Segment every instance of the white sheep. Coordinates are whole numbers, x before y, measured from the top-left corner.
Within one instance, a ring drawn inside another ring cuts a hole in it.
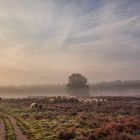
[[[38,107],[37,103],[32,103],[29,108],[30,111],[33,110],[37,111]]]
[[[81,104],[84,100],[85,99],[78,99]]]
[[[83,100],[83,103],[91,103],[92,101],[92,99],[87,99]]]
[[[98,102],[98,99],[97,98],[93,98],[92,101],[94,102]]]
[[[54,98],[50,98],[49,101],[50,105],[52,103],[54,103],[55,99]]]
[[[40,111],[47,109],[46,108],[46,104],[42,104],[32,103],[29,108],[29,111],[37,111],[35,112]]]

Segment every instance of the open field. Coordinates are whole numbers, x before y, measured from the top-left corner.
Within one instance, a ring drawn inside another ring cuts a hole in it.
[[[0,108],[0,136],[1,140],[140,140],[140,98],[126,97],[101,97],[107,100],[105,102],[89,102],[83,103],[76,100],[66,100],[58,98],[55,103],[49,103],[47,96],[45,99],[4,99],[2,104]],[[28,107],[34,102],[41,104],[46,104],[47,106],[45,109],[37,112],[35,111],[29,111]]]

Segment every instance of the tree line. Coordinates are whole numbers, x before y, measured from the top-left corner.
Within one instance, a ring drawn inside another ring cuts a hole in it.
[[[89,96],[91,90],[94,94],[94,91],[101,90],[113,90],[130,89],[140,89],[140,80],[124,80],[126,81],[117,80],[108,82],[104,82],[89,84],[87,78],[83,75],[79,73],[73,73],[68,78],[68,80],[67,84],[43,84],[37,85],[39,84],[33,85],[22,85],[16,86],[12,85],[6,86],[0,86],[0,92],[33,92],[40,93],[38,92],[56,93],[62,93],[66,92],[70,95],[81,96]]]

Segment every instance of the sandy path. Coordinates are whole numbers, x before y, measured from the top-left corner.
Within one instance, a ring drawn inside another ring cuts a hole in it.
[[[6,140],[6,135],[4,122],[0,117],[0,140]]]
[[[10,120],[12,125],[14,129],[14,132],[16,136],[16,140],[28,140],[26,136],[23,134],[21,130],[17,124],[17,123],[16,119],[8,115],[9,119]],[[0,140],[1,140],[1,139],[0,138]]]

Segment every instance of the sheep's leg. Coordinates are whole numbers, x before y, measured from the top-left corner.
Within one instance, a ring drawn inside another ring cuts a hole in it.
[[[29,109],[29,115],[31,118],[31,109]]]
[[[37,110],[39,109],[35,108],[36,113],[39,111]]]
[[[31,112],[29,110],[29,115],[31,118]]]

